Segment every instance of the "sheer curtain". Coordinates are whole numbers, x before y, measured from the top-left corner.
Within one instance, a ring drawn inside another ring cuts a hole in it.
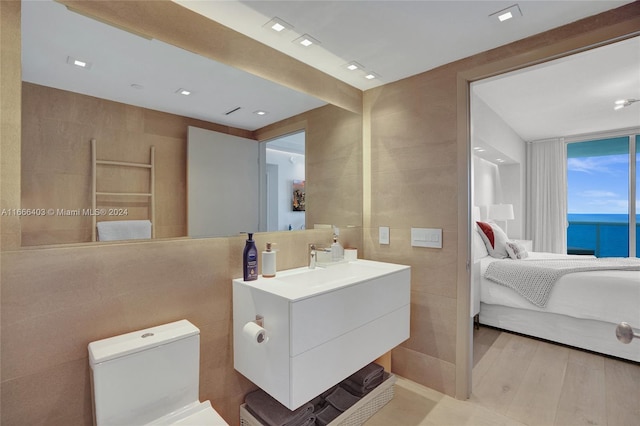
[[[566,253],[567,236],[567,161],[566,146],[563,139],[527,143],[527,165],[526,232],[527,238],[532,239],[534,251],[539,251],[557,253]]]

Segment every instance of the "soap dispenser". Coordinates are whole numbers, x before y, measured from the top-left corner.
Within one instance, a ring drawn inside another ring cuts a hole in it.
[[[256,280],[258,276],[258,253],[253,238],[253,233],[248,233],[248,238],[245,245],[243,253],[243,275],[244,281],[249,281]]]
[[[331,245],[331,255],[332,261],[339,261],[343,259],[344,255],[344,250],[340,243],[338,241],[338,236],[334,233],[333,242]]]
[[[272,243],[268,242],[266,244],[266,250],[262,252],[262,276],[266,278],[276,277],[276,252],[272,250]]]

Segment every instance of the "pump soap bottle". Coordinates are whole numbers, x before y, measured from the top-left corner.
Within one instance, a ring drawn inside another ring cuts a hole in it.
[[[338,236],[334,233],[333,242],[331,245],[331,253],[332,261],[334,262],[343,260],[344,256],[344,250],[342,246],[338,241]]]
[[[272,250],[272,243],[268,242],[266,244],[266,250],[262,252],[262,276],[266,278],[276,277],[276,252]]]
[[[249,281],[256,280],[258,276],[258,254],[255,242],[252,237],[254,233],[248,233],[248,238],[246,241],[245,247],[243,253],[243,273],[244,281]]]

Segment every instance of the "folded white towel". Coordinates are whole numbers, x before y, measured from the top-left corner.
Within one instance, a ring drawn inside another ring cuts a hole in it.
[[[148,220],[129,220],[127,221],[103,221],[97,223],[98,237],[98,241],[130,240],[131,239],[151,239],[151,222]]]

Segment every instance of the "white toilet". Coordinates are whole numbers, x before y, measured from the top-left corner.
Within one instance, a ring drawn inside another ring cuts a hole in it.
[[[208,402],[199,402],[199,350],[200,342],[199,329],[185,319],[175,322],[94,342],[88,345],[92,385],[94,424],[98,426],[115,425],[129,426],[148,425],[221,426],[227,424]]]

